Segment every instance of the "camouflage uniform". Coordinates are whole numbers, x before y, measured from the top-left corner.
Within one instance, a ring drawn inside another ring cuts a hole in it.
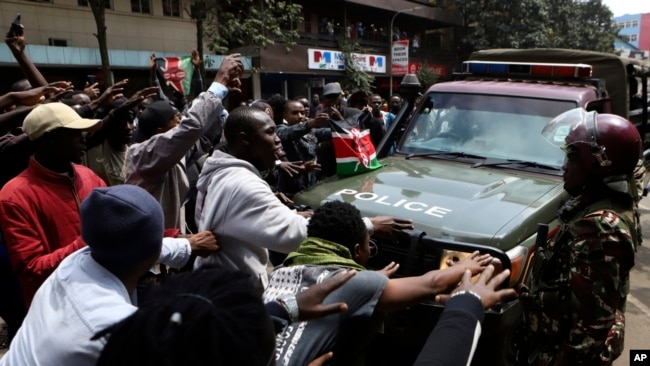
[[[633,178],[630,189],[631,194],[635,201],[634,210],[635,219],[637,223],[637,229],[638,243],[642,243],[642,230],[640,224],[640,213],[638,205],[639,202],[643,197],[645,189],[645,180],[646,174],[650,174],[646,170],[644,162],[644,159],[639,159],[633,173]]]
[[[532,268],[520,295],[524,316],[525,346],[519,357],[523,364],[534,365],[608,365],[622,353],[624,334],[624,314],[627,295],[629,291],[629,272],[633,265],[637,241],[634,208],[635,203],[631,196],[607,193],[609,198],[588,202],[581,196],[570,199],[560,210],[558,216],[563,224],[544,248],[538,248],[532,264]]]

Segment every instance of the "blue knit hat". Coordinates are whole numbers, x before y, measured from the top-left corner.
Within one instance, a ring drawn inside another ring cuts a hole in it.
[[[82,203],[80,207],[82,238],[90,248],[91,253],[94,259],[101,264],[112,269],[129,269],[144,260],[159,254],[161,249],[164,229],[163,212],[159,203],[146,190],[134,185],[125,184],[108,187],[94,189],[91,193]]]

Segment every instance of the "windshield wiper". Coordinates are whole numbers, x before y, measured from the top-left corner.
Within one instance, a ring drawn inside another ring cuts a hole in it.
[[[406,156],[405,159],[410,159],[414,157],[420,157],[441,156],[459,158],[483,159],[486,159],[486,157],[478,155],[470,154],[463,152],[441,151],[433,151],[435,152],[417,153],[412,153]]]
[[[561,168],[532,161],[528,161],[513,159],[508,159],[506,160],[490,160],[474,164],[471,168],[475,168],[483,166],[490,166],[511,165],[522,165],[528,167],[559,171]]]

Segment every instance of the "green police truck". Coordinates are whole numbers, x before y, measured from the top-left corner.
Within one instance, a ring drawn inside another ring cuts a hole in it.
[[[519,50],[505,49],[476,52],[462,66],[462,71],[451,81],[434,84],[414,103],[420,87],[415,75],[406,75],[399,90],[406,101],[377,149],[383,168],[356,176],[327,180],[295,195],[294,202],[315,208],[327,200],[340,200],[352,203],[366,216],[384,215],[411,218],[417,229],[395,243],[372,238],[379,250],[369,263],[370,268],[382,268],[393,260],[401,264],[397,276],[418,275],[433,269],[444,268],[449,259],[456,262],[474,250],[490,253],[497,258],[499,267],[512,269],[510,279],[502,285],[517,287],[526,276],[537,239],[543,240],[560,226],[555,214],[567,197],[562,180],[563,152],[545,140],[540,133],[545,124],[562,112],[578,107],[630,117],[626,64],[634,64],[637,76],[647,83],[648,69],[643,62],[595,52],[555,49]],[[431,302],[386,315],[383,333],[377,337],[368,360],[369,364],[411,364],[442,310],[441,306]],[[481,340],[474,358],[474,365],[512,365],[517,340],[516,325],[521,320],[518,300],[514,299],[486,312]],[[633,112],[638,127],[644,133],[647,122],[647,90],[643,89],[646,99],[642,110]],[[548,229],[537,235],[540,227]]]

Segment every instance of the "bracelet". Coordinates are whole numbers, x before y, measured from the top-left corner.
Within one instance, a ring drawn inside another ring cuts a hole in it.
[[[472,295],[480,301],[481,301],[481,296],[472,291],[468,290],[462,290],[451,294],[450,298],[452,298],[459,295],[469,294]]]
[[[299,310],[296,298],[294,294],[287,294],[280,297],[275,300],[282,305],[285,309],[289,315],[290,322],[297,322],[299,318]]]

